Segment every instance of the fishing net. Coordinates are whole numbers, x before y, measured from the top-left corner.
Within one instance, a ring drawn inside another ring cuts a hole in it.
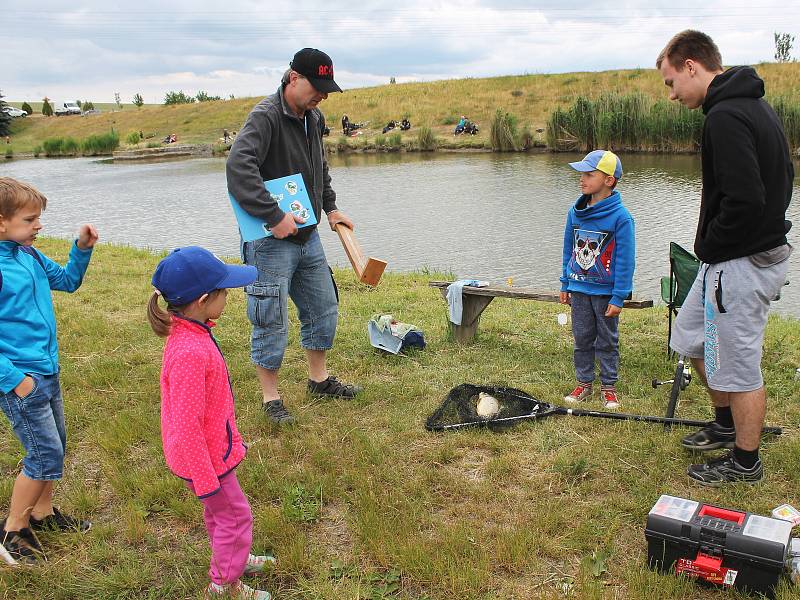
[[[535,418],[551,411],[551,407],[518,389],[500,386],[478,386],[470,384],[462,384],[452,388],[439,407],[427,418],[425,428],[431,431],[437,431],[459,428],[470,424],[478,426],[484,425],[492,429],[499,429],[513,425],[522,417]],[[482,400],[496,401],[495,409],[488,415],[485,410],[483,416],[479,414],[478,407]]]

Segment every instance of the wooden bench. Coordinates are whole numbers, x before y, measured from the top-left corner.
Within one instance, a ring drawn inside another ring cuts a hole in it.
[[[539,290],[525,287],[502,287],[496,286],[480,287],[464,286],[462,290],[463,308],[461,325],[456,325],[450,321],[455,340],[463,343],[471,340],[475,335],[478,326],[480,315],[495,297],[500,297],[535,300],[547,302],[559,302],[559,292]],[[624,301],[624,308],[631,309],[638,309],[653,307],[653,300],[630,299]],[[442,281],[430,281],[428,286],[439,288],[443,297],[447,300],[447,287],[454,282]]]

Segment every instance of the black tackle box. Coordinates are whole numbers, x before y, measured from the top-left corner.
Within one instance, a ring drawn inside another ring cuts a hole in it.
[[[742,591],[760,593],[772,598],[781,576],[785,572],[792,527],[790,522],[736,510],[727,509],[663,494],[649,512],[645,532],[648,548],[648,561],[651,568],[688,576],[712,584],[735,588]]]

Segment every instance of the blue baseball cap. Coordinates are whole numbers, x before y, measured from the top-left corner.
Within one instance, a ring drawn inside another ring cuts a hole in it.
[[[242,287],[254,282],[257,277],[257,269],[253,266],[230,265],[225,263],[208,250],[198,246],[188,246],[174,250],[159,262],[152,278],[152,284],[171,305],[180,306],[188,304],[205,294],[218,289]]]
[[[623,173],[621,161],[617,155],[610,151],[602,150],[595,150],[586,155],[582,161],[569,163],[572,168],[580,172],[589,172],[597,170],[614,177],[620,179]]]

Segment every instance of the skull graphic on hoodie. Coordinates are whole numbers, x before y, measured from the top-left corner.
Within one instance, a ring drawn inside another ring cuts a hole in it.
[[[593,231],[579,228],[575,228],[573,233],[574,239],[572,258],[567,269],[568,277],[575,280],[596,283],[612,283],[611,268],[614,246],[614,240],[608,232]]]

